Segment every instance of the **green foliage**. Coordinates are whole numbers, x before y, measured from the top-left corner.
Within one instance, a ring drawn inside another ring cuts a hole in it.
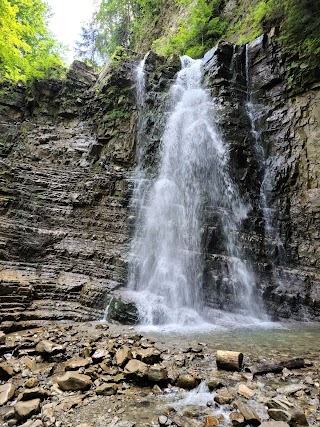
[[[127,48],[134,44],[137,38],[143,36],[146,27],[160,11],[165,0],[102,0],[99,9],[94,18],[99,28],[99,32],[96,41],[96,46],[99,53],[103,58],[112,55],[115,50],[120,46]]]
[[[46,23],[46,19],[48,15],[48,8],[47,4],[40,0],[0,0],[0,79],[7,79],[15,81],[20,80],[26,80],[31,78],[58,77],[63,73],[63,65],[60,55],[62,48],[53,38],[48,29]]]
[[[261,34],[269,31],[271,27],[278,26],[280,30],[278,40],[281,44],[284,53],[291,58],[288,68],[288,84],[296,89],[319,78],[320,58],[320,2],[312,0],[252,0],[250,9],[245,10],[243,1],[239,4],[237,22],[232,26],[228,28],[227,37],[234,33],[239,34],[238,43],[244,43],[249,42]]]
[[[97,67],[100,61],[96,42],[98,37],[99,31],[97,24],[94,20],[88,22],[81,27],[81,41],[75,41],[76,47],[75,51],[78,58],[92,66]]]
[[[224,33],[226,26],[226,21],[220,15],[221,0],[188,0],[180,0],[179,3],[185,5],[189,11],[189,16],[184,20],[180,21],[178,29],[173,35],[161,38],[155,41],[153,45],[157,52],[166,56],[174,54],[186,54],[193,57],[197,57],[201,56],[215,44]]]

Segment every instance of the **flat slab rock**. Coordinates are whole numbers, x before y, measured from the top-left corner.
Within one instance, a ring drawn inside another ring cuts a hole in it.
[[[288,423],[281,421],[270,421],[266,422],[262,422],[259,427],[290,427]]]

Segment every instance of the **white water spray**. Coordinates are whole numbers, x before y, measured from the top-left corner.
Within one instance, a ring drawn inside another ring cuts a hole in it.
[[[238,237],[239,224],[246,217],[248,209],[241,201],[237,190],[230,177],[228,166],[229,160],[228,149],[220,136],[214,121],[215,113],[215,106],[206,89],[202,87],[202,62],[185,56],[181,58],[182,67],[171,90],[171,108],[161,143],[160,164],[157,176],[150,186],[142,186],[138,181],[134,192],[135,206],[138,210],[135,234],[132,243],[129,267],[129,287],[131,297],[136,301],[139,310],[141,323],[149,325],[169,324],[176,325],[197,325],[205,323],[202,315],[205,305],[202,295],[204,260],[202,236],[202,226],[206,209],[218,211],[223,230],[228,266],[225,273],[228,277],[228,286],[233,288],[233,311],[254,315],[262,309],[254,298],[254,276],[242,258]],[[138,66],[137,76],[144,76]],[[138,88],[145,86],[137,84]]]

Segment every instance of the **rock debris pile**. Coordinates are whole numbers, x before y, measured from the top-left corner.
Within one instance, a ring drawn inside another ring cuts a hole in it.
[[[192,427],[229,426],[294,427],[311,425],[315,426],[320,424],[319,397],[319,379],[318,372],[320,365],[317,359],[306,361],[304,369],[284,369],[280,372],[257,375],[245,371],[237,372],[217,370],[214,352],[204,343],[183,348],[176,348],[143,336],[132,328],[122,328],[94,323],[70,324],[63,323],[1,336],[0,353],[0,422],[3,427],[15,426],[32,427],[142,427],[153,426]],[[244,356],[244,367],[257,362]]]

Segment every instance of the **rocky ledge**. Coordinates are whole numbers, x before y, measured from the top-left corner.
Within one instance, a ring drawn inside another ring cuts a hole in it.
[[[319,385],[318,373],[320,366],[316,352],[310,351],[299,369],[279,369],[277,373],[263,373],[250,367],[264,358],[257,355],[251,359],[245,355],[243,369],[237,373],[217,369],[215,348],[205,343],[192,343],[179,346],[155,341],[138,333],[132,329],[99,323],[65,324],[55,324],[8,335],[0,333],[0,405],[0,422],[3,427],[15,426],[32,427],[143,427],[152,426],[193,427],[230,426],[292,427],[318,425],[320,418],[318,389]],[[274,352],[275,362],[282,356]]]

